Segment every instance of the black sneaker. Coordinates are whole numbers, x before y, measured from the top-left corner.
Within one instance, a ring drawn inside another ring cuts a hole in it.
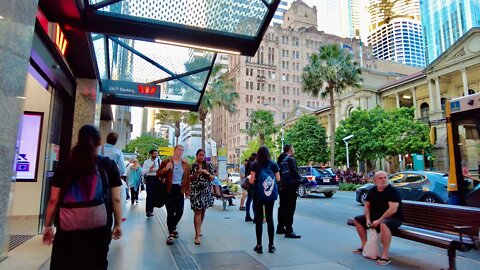
[[[286,232],[284,228],[278,227],[277,226],[276,234],[285,234]]]
[[[263,252],[263,250],[262,245],[259,245],[255,246],[253,250],[259,254],[262,254]]]
[[[269,245],[268,250],[269,253],[274,253],[276,250],[275,246],[273,245]]]
[[[245,218],[245,222],[250,222],[254,220],[249,216],[248,216]]]
[[[301,238],[301,235],[298,235],[293,232],[291,233],[285,234],[285,238],[288,238],[297,239]]]
[[[172,234],[168,236],[166,240],[166,244],[169,245],[174,245],[174,238],[173,234]]]
[[[151,217],[155,215],[154,214],[150,212],[147,212],[146,215],[147,217]]]

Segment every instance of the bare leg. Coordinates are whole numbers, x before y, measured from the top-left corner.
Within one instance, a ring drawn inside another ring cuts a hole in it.
[[[205,215],[206,209],[202,209],[204,210],[201,210],[201,220],[200,229],[198,234],[199,236],[203,236],[202,233],[201,226],[203,223]]]
[[[203,210],[195,210],[194,216],[194,220],[195,236],[195,242],[199,242],[200,241],[199,237],[201,229],[201,224],[202,220],[201,219],[202,213],[201,211]]]
[[[392,235],[390,229],[386,225],[382,223],[380,226],[381,230],[380,237],[383,247],[382,253],[381,257],[386,259],[390,258],[388,256],[388,253],[391,241]]]
[[[242,188],[241,202],[240,200],[240,207],[245,207],[245,202],[247,193],[245,189],[244,191]]]
[[[361,241],[361,249],[363,249],[367,241],[367,232],[364,226],[361,225],[358,221],[354,220],[354,222],[356,229]]]

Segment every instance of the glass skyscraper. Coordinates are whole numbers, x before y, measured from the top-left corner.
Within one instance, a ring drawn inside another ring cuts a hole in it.
[[[380,0],[369,0],[369,9],[371,20],[369,28],[368,44],[372,47],[373,53],[376,58],[392,61],[408,65],[419,67],[424,67],[426,63],[425,57],[424,42],[421,23],[420,14],[419,0],[402,1],[392,2],[392,6],[388,13],[383,10],[383,2]]]
[[[421,0],[420,4],[423,29],[427,52],[427,62],[431,63],[464,34],[473,27],[480,27],[480,0]]]

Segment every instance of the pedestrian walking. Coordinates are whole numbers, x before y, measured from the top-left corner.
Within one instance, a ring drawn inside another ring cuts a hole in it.
[[[249,160],[245,159],[244,162],[240,168],[240,181],[242,192],[239,209],[240,211],[244,211],[246,210],[245,206],[245,202],[247,198],[247,191],[244,187],[244,182],[249,180],[247,180],[245,172],[248,161]]]
[[[252,205],[253,201],[253,192],[251,186],[250,186],[248,187],[247,188],[247,198],[245,207],[246,214],[245,218],[245,222],[248,222],[253,221],[255,220],[251,218],[250,213],[250,209]],[[246,166],[245,173],[246,177],[250,179],[252,178],[250,176],[251,172],[252,164],[253,164],[256,158],[257,153],[252,153],[250,156]],[[252,209],[255,218],[255,209],[253,206]]]
[[[118,168],[115,162],[109,158],[97,155],[100,144],[100,134],[96,126],[86,125],[80,129],[77,142],[67,160],[63,161],[56,171],[51,181],[52,185],[45,218],[45,225],[42,238],[44,244],[53,245],[50,265],[50,269],[107,269],[108,265],[107,256],[111,239],[119,240],[122,235],[121,224],[121,182]],[[57,230],[55,234],[53,228],[54,219]]]
[[[197,246],[201,244],[200,236],[202,236],[202,232],[201,228],[205,215],[205,210],[214,205],[214,199],[212,195],[212,182],[215,179],[213,166],[205,161],[205,152],[203,149],[199,149],[196,154],[196,159],[191,168],[190,172],[191,194],[190,198],[191,208],[194,212],[194,219],[195,237],[194,242]]]
[[[167,225],[169,234],[166,241],[167,245],[174,245],[174,238],[178,238],[179,234],[177,230],[177,225],[183,215],[184,207],[184,199],[190,197],[190,182],[189,165],[182,157],[185,148],[181,145],[177,145],[174,149],[174,153],[173,157],[165,160],[160,164],[160,168],[157,172],[157,177],[160,177],[166,183],[167,195],[165,206],[167,211]]]
[[[255,217],[257,245],[254,247],[254,251],[258,253],[263,253],[262,244],[263,217],[261,213],[265,213],[265,217],[267,224],[267,228],[269,241],[268,248],[268,253],[273,253],[277,250],[274,245],[274,234],[273,209],[275,201],[278,197],[278,185],[277,183],[280,179],[279,169],[276,163],[272,161],[270,153],[267,147],[262,146],[258,149],[256,160],[252,165],[250,176],[250,182],[253,186],[252,190],[253,194],[254,205],[256,213]]]
[[[158,155],[157,150],[153,149],[149,151],[150,158],[144,161],[142,172],[144,176],[146,188],[146,216],[149,217],[153,216],[154,204],[154,199],[153,195],[154,193],[154,189],[156,186],[156,181],[158,181],[157,172],[159,170],[161,161]]]
[[[131,192],[131,204],[138,203],[138,196],[140,188],[142,173],[142,169],[139,164],[137,159],[134,159],[132,165],[128,167],[127,172],[127,182]]]
[[[280,169],[281,180],[280,183],[280,198],[277,219],[278,217],[278,223],[276,233],[279,234],[285,234],[285,238],[292,238],[297,239],[302,237],[296,234],[293,230],[294,215],[296,208],[297,195],[296,191],[302,177],[299,175],[296,162],[294,158],[295,150],[292,145],[288,144],[284,146],[283,153],[278,157],[277,163]]]

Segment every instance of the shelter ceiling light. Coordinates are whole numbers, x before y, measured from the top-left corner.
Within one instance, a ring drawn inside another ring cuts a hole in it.
[[[167,109],[159,107],[143,107],[147,109],[152,109],[164,111],[169,111],[184,112],[190,112],[189,110],[175,109]]]
[[[155,42],[169,45],[186,47],[191,48],[204,50],[217,52],[222,53],[238,55],[240,55],[240,52],[225,50],[216,48],[206,47],[188,44],[182,43],[173,42],[164,40],[156,39],[155,38]]]
[[[403,98],[406,99],[411,99],[412,97],[408,95],[403,95]]]

